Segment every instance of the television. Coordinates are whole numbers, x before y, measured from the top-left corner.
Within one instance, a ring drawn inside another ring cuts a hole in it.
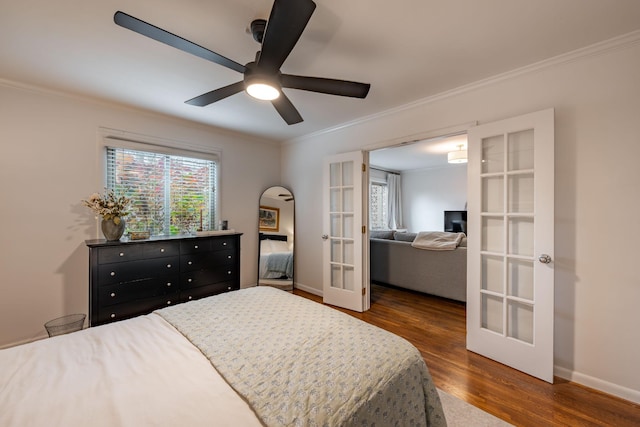
[[[444,211],[444,232],[463,232],[467,234],[467,210],[450,210]]]

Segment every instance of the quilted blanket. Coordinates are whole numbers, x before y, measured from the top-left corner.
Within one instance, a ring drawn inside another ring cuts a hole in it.
[[[423,359],[417,349],[404,339],[328,307],[270,287],[256,287],[228,293],[156,311],[201,350],[225,379],[250,405],[260,420],[267,426],[445,426],[446,422],[437,392]]]

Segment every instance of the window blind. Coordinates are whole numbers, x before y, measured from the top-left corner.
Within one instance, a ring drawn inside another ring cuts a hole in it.
[[[203,230],[214,229],[216,222],[216,185],[217,161],[114,147],[107,147],[107,187],[114,190],[119,195],[125,195],[131,199],[131,214],[126,217],[127,231],[150,231],[152,236],[195,232],[201,225]]]

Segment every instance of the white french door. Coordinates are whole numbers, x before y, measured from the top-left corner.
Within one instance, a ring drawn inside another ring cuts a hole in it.
[[[367,235],[365,230],[367,209],[367,203],[363,203],[363,183],[367,182],[366,154],[359,151],[330,156],[325,159],[324,167],[323,228],[323,302],[329,304],[360,312],[369,309],[369,296],[368,245],[362,245]]]
[[[554,110],[550,109],[471,128],[468,134],[468,228],[470,232],[468,239],[467,300],[467,349],[549,382],[553,382],[554,273],[553,268],[554,233]]]

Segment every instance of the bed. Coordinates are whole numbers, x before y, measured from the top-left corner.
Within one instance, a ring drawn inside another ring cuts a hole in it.
[[[293,277],[293,253],[290,248],[287,241],[288,239],[286,235],[265,234],[260,233],[260,252],[259,279],[274,279],[291,280]]]
[[[253,287],[164,308],[150,314],[6,349],[0,351],[0,426],[176,426],[358,426],[362,425],[441,426],[446,424],[437,392],[420,352],[406,340],[333,309],[271,287]]]

